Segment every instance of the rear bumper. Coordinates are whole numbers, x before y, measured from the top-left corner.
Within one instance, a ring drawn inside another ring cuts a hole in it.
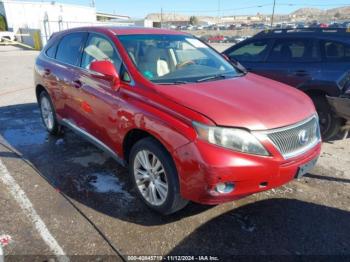
[[[348,121],[350,121],[350,96],[349,98],[345,97],[333,97],[327,96],[327,99],[332,109],[338,116],[343,118],[347,120]]]
[[[244,197],[248,195],[278,187],[294,179],[300,166],[318,157],[321,149],[321,142],[302,155],[291,159],[285,160],[278,156],[262,156],[250,155],[232,151],[212,145],[202,141],[196,141],[180,148],[174,152],[174,158],[179,173],[180,181],[181,195],[186,199],[203,204],[218,204]],[[234,183],[235,189],[231,193],[221,194],[215,192],[215,186],[219,183]]]

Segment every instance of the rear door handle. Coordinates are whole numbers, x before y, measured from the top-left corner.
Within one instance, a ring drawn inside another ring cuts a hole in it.
[[[49,69],[44,69],[44,76],[49,76],[51,74],[51,70]]]
[[[74,80],[72,83],[75,88],[81,88],[82,86],[82,82],[79,80]]]

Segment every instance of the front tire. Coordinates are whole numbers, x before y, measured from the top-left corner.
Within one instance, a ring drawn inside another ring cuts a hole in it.
[[[57,120],[53,104],[50,97],[46,91],[44,91],[40,93],[39,98],[39,106],[41,114],[41,117],[44,125],[47,130],[51,135],[58,136],[62,134],[62,129]]]
[[[173,213],[183,208],[187,205],[188,201],[183,199],[180,194],[180,190],[178,176],[174,163],[170,155],[159,142],[152,138],[146,138],[139,141],[132,147],[129,159],[129,172],[131,176],[138,195],[147,206],[156,211],[165,215]]]

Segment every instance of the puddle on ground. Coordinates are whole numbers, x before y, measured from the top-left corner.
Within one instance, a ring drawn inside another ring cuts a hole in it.
[[[48,133],[41,129],[34,129],[33,127],[29,126],[25,126],[20,129],[9,129],[5,130],[3,136],[11,145],[16,146],[25,146],[43,144],[48,140]]]
[[[100,193],[117,193],[122,194],[128,198],[132,198],[130,194],[122,188],[124,184],[119,181],[118,177],[117,177],[111,172],[101,172],[99,173],[95,173],[90,175],[92,178],[90,182],[90,184],[95,190],[93,191]]]
[[[109,157],[106,155],[102,153],[91,153],[91,154],[84,156],[79,157],[75,157],[71,159],[72,162],[80,165],[84,167],[89,167],[89,165],[93,164],[102,165],[107,161]]]
[[[128,201],[132,200],[134,198],[124,188],[125,184],[119,180],[119,178],[111,171],[102,171],[83,175],[72,179],[73,183],[75,187],[78,192],[92,192],[104,194],[117,194],[119,198]]]

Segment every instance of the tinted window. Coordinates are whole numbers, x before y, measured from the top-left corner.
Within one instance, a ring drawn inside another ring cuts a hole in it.
[[[104,37],[100,35],[92,34],[90,34],[89,38],[83,52],[82,64],[80,65],[84,68],[89,69],[91,62],[94,61],[108,60],[114,64],[116,68],[117,72],[119,72],[121,64],[121,60],[112,43]]]
[[[311,41],[304,39],[287,39],[283,40],[276,40],[270,53],[267,61],[280,62],[298,62],[298,61],[302,62],[316,60],[318,57],[318,53],[317,46]]]
[[[256,62],[263,61],[268,51],[268,40],[259,40],[257,41],[251,42],[247,44],[242,46],[228,54],[229,57],[234,59],[238,61],[249,62]]]
[[[350,61],[350,45],[347,45],[342,43],[331,41],[322,41],[321,45],[326,60],[328,61],[332,61],[341,62],[341,61],[348,62]]]
[[[56,56],[56,59],[60,61],[69,64],[78,66],[77,65],[79,64],[80,52],[81,47],[85,37],[85,33],[72,33],[63,37],[59,44]]]
[[[46,51],[46,55],[51,58],[55,58],[57,47],[57,43],[55,43],[49,47]]]

